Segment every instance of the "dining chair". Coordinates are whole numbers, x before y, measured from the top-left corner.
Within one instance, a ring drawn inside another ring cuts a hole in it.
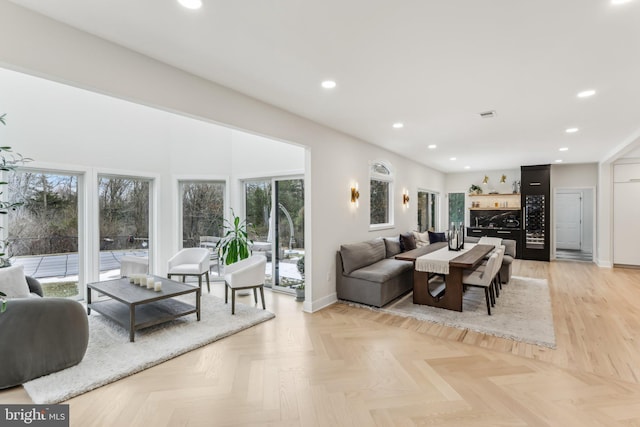
[[[488,314],[491,315],[491,306],[495,306],[495,297],[493,293],[493,288],[492,284],[495,276],[495,268],[498,258],[498,254],[494,253],[489,259],[486,266],[468,270],[464,270],[462,280],[463,285],[476,287],[485,289],[484,290]]]

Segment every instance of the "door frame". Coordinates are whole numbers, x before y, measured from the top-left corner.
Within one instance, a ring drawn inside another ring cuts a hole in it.
[[[276,194],[275,187],[277,181],[294,180],[299,179],[303,181],[305,197],[304,198],[304,208],[305,216],[308,212],[307,203],[307,192],[308,190],[306,176],[303,171],[292,171],[288,173],[286,172],[270,175],[261,175],[242,177],[237,177],[242,196],[240,197],[241,205],[238,211],[242,212],[242,216],[246,219],[246,195],[245,182],[250,181],[269,181],[272,187],[271,200],[272,211],[276,212]],[[281,286],[275,285],[277,249],[276,246],[278,238],[274,238],[271,243],[272,259],[271,264],[272,284],[268,287],[273,291],[281,292],[289,294],[295,295],[295,289]],[[305,260],[310,259],[306,257],[308,249],[307,230],[307,226],[305,221]],[[270,221],[269,225],[275,233],[275,217],[278,215],[271,215]],[[307,275],[305,273],[305,287],[306,285]],[[305,261],[305,271],[308,264]]]
[[[584,191],[591,191],[592,196],[592,201],[590,205],[586,205],[583,201],[582,206],[581,218],[582,222],[581,226],[581,234],[584,238],[585,225],[584,220],[584,213],[586,209],[590,209],[592,213],[593,222],[591,226],[592,237],[591,242],[591,253],[592,251],[591,261],[593,262],[595,258],[596,246],[596,231],[597,217],[596,219],[597,194],[596,187],[555,187],[553,190],[553,198],[551,206],[551,249],[551,260],[555,260],[557,243],[556,236],[556,218],[555,207],[557,195],[561,193],[574,192],[581,192],[584,200]]]

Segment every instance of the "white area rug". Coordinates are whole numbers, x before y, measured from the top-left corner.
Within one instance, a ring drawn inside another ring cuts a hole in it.
[[[203,293],[201,304],[201,322],[196,321],[196,315],[190,315],[165,324],[137,331],[134,342],[130,343],[128,331],[93,311],[89,317],[89,327],[90,333],[88,349],[83,359],[78,365],[28,382],[23,385],[35,404],[57,403],[128,376],[205,345],[275,317],[273,313],[236,302],[235,315],[231,315],[231,306],[222,299]],[[193,303],[193,296],[185,302]]]
[[[463,297],[463,313],[424,305],[416,305],[412,303],[413,293],[408,294],[380,309],[359,305],[360,306],[404,317],[410,317],[461,329],[465,329],[509,339],[552,348],[556,348],[556,343],[548,282],[544,279],[537,279],[513,276],[508,285],[503,285],[500,295],[491,311],[492,315],[488,316],[483,289],[469,287]]]

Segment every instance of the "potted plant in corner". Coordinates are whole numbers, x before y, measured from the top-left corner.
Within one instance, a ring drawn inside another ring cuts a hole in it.
[[[305,301],[305,286],[304,282],[296,287],[295,286],[296,296],[296,301]],[[297,269],[301,276],[303,281],[305,277],[305,259],[304,254],[296,263]]]
[[[0,172],[12,172],[21,164],[31,159],[26,159],[21,155],[17,153],[10,156],[4,155],[11,152],[11,147],[7,146],[0,146]],[[4,256],[9,243],[8,239],[2,239],[0,242],[0,268],[11,266],[10,260]],[[22,203],[11,203],[0,199],[0,214],[7,214],[11,210],[15,210],[17,207],[22,205]],[[0,291],[0,313],[5,312],[7,304],[6,294]],[[2,114],[0,117],[0,124],[6,125],[5,118],[7,114]],[[0,185],[7,185],[7,182],[1,181]],[[0,191],[0,196],[2,196],[4,192]],[[0,231],[2,228],[0,225]]]
[[[226,231],[224,236],[221,240],[217,242],[215,249],[219,253],[224,265],[229,265],[249,257],[251,252],[249,246],[253,243],[248,237],[246,226],[246,220],[241,220],[234,212],[231,208],[232,221],[226,220],[224,227]]]

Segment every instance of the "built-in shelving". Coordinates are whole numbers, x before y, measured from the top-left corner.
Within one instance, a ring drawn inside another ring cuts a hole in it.
[[[522,208],[518,207],[483,207],[479,208],[468,208],[471,210],[487,210],[485,211],[494,210],[511,210],[518,211]]]
[[[521,210],[521,195],[518,193],[489,193],[487,194],[469,194],[469,197],[477,200],[472,200],[472,206],[468,209],[473,210]]]

